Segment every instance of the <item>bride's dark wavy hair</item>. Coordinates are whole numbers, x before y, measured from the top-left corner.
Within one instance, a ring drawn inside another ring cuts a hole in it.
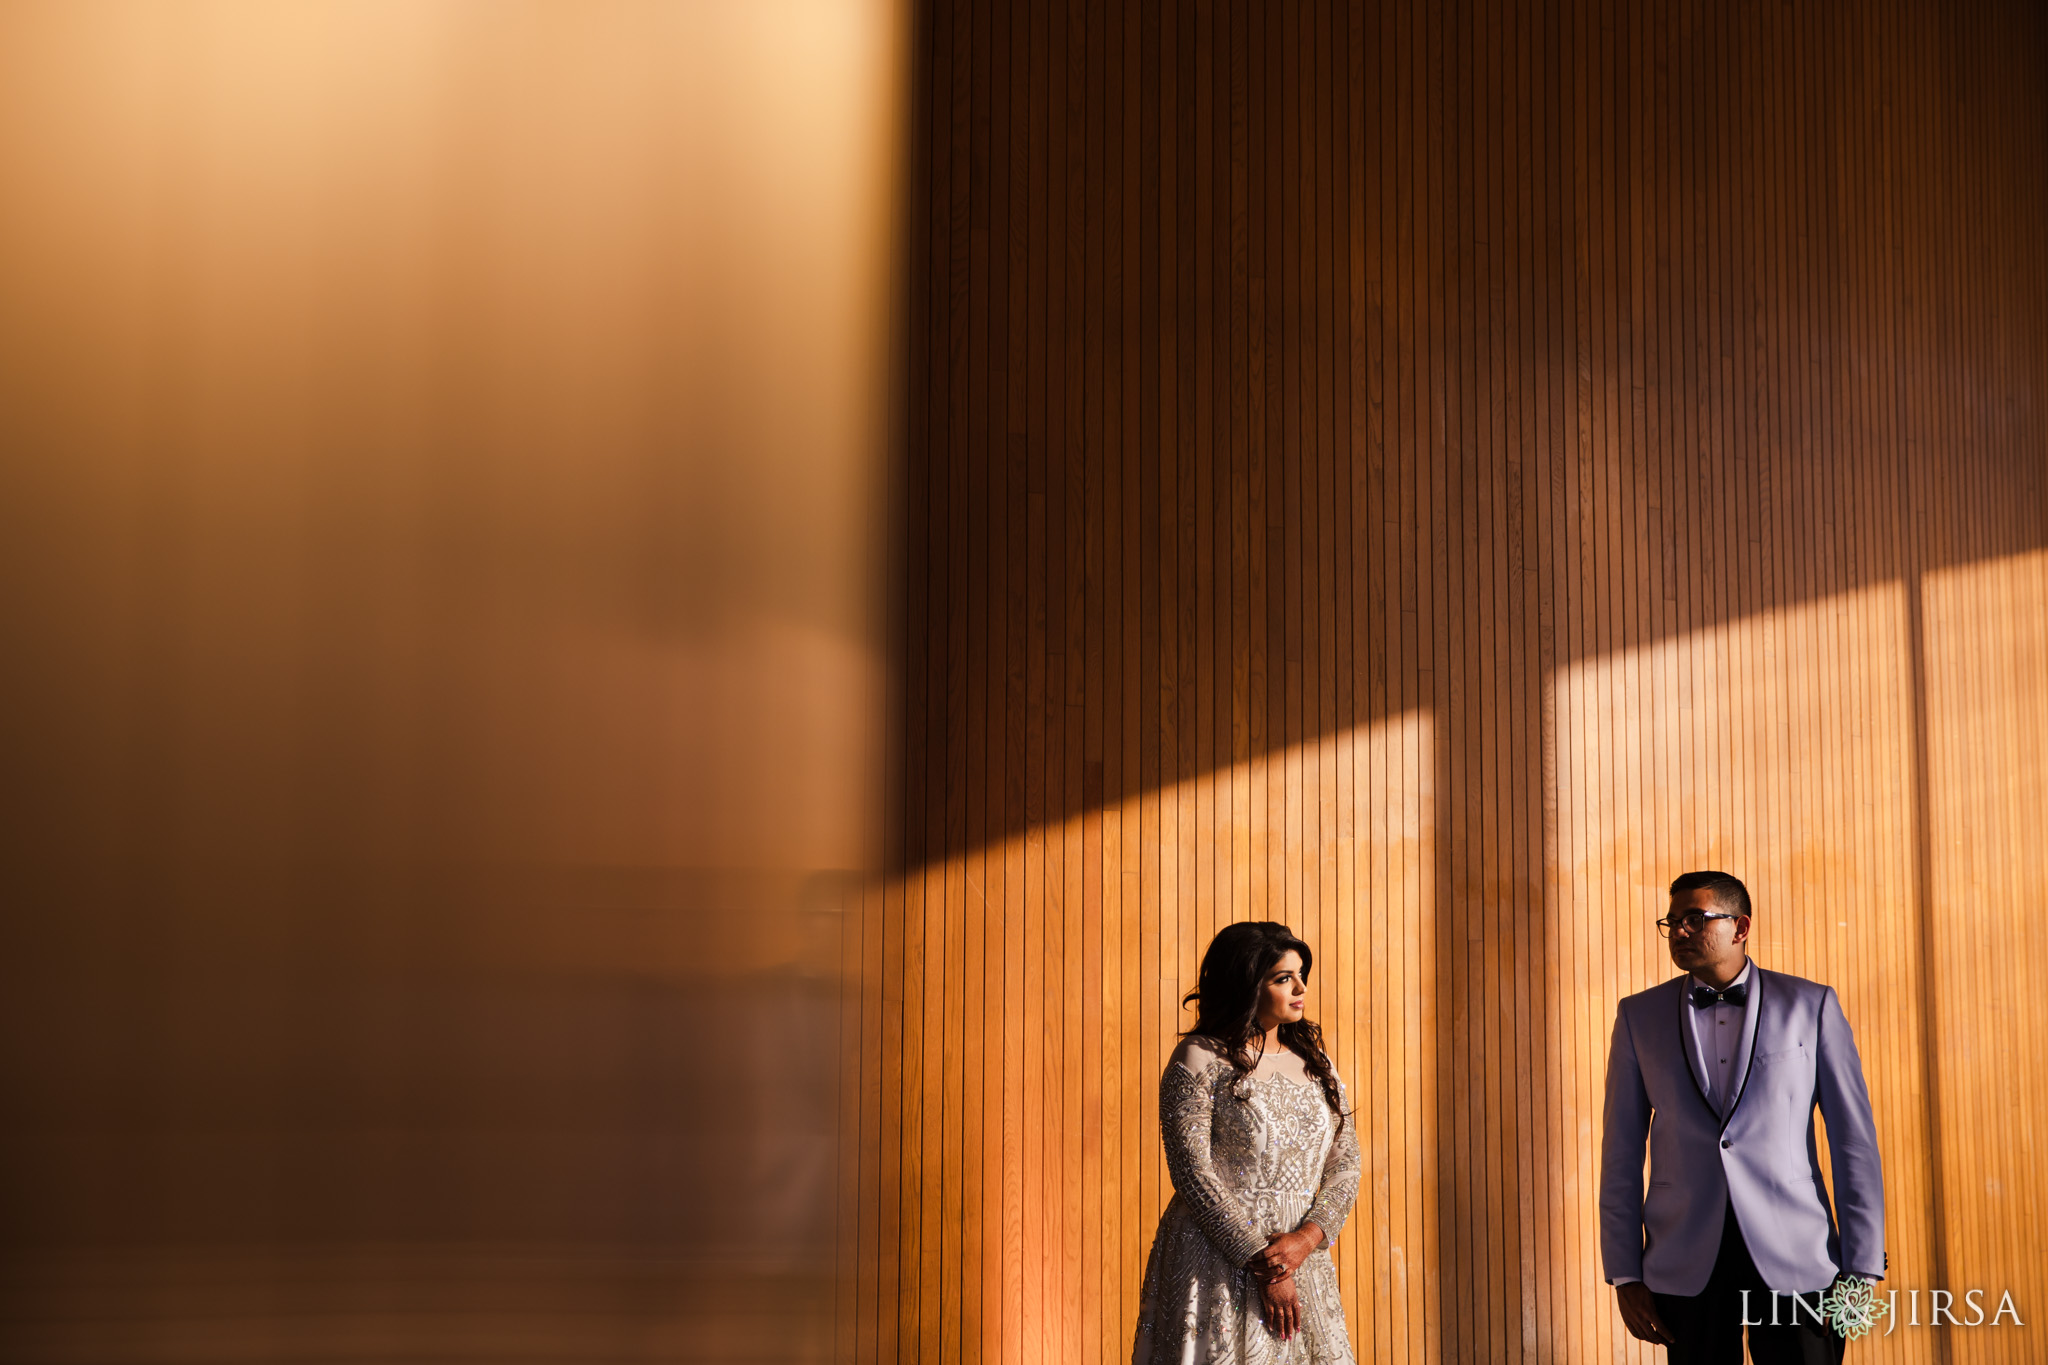
[[[1197,1036],[1217,1043],[1228,1060],[1242,1073],[1251,1071],[1260,1060],[1248,1050],[1254,1033],[1264,1038],[1257,1026],[1258,993],[1267,973],[1290,950],[1300,954],[1304,981],[1308,977],[1313,961],[1312,949],[1281,922],[1263,921],[1230,924],[1217,933],[1204,953],[1196,989],[1184,996],[1182,1006],[1197,1004],[1197,1022],[1182,1036]],[[1281,1024],[1278,1031],[1281,1042],[1301,1058],[1307,1071],[1318,1083],[1341,1129],[1346,1117],[1334,1071],[1325,1052],[1319,1026],[1306,1019]]]

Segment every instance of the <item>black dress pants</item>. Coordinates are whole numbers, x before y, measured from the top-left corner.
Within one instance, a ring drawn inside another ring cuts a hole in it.
[[[1728,1209],[1715,1266],[1702,1293],[1693,1297],[1652,1293],[1658,1313],[1677,1341],[1667,1349],[1670,1365],[1743,1365],[1743,1319],[1754,1325],[1748,1326],[1750,1354],[1756,1365],[1840,1365],[1846,1344],[1824,1320],[1816,1325],[1811,1314],[1796,1306],[1791,1296],[1781,1294],[1776,1301],[1777,1326],[1770,1325],[1774,1316],[1772,1294],[1753,1264],[1731,1203]],[[1813,1307],[1819,1295],[1807,1294],[1804,1303]]]

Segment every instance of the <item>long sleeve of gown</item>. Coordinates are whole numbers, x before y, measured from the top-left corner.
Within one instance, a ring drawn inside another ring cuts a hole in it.
[[[1330,1145],[1315,1199],[1304,1219],[1313,1221],[1323,1230],[1326,1246],[1333,1245],[1354,1204],[1361,1176],[1361,1153],[1354,1114],[1346,1114],[1342,1128]],[[1348,1094],[1340,1084],[1340,1098],[1348,1105]]]
[[[1233,1265],[1241,1265],[1265,1248],[1268,1239],[1255,1230],[1245,1206],[1217,1174],[1212,1155],[1212,1093],[1209,1081],[1176,1060],[1168,1062],[1161,1079],[1159,1110],[1164,1149],[1173,1188],[1190,1209],[1196,1225]]]

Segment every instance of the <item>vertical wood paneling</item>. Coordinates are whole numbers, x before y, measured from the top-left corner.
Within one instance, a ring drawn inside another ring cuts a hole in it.
[[[900,575],[892,878],[869,897],[857,1046],[863,1051],[844,1341],[858,1360],[1110,1361],[1127,1353],[1146,1248],[1166,1197],[1154,1092],[1202,946],[1223,922],[1281,917],[1315,945],[1314,1003],[1355,1101],[1367,1172],[1337,1263],[1360,1358],[1392,1361],[1638,1359],[1600,1282],[1595,1198],[1601,1078],[1615,1000],[1669,973],[1650,921],[1678,870],[1724,865],[1757,891],[1759,961],[1836,984],[1860,1037],[1886,1157],[1894,1285],[2010,1288],[2026,1314],[2048,1299],[2023,1243],[2048,1197],[2025,1152],[2047,1118],[2036,991],[2048,802],[2043,395],[2048,395],[2048,73],[2041,16],[2023,7],[1732,3],[1088,5],[935,0],[923,11],[905,295],[911,371]],[[1858,1353],[1895,1360],[2033,1360],[2033,1331],[1901,1329]]]

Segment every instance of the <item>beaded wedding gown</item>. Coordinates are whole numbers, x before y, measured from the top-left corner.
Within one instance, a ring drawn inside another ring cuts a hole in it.
[[[1354,1115],[1346,1117],[1341,1132],[1319,1086],[1292,1051],[1266,1055],[1255,1070],[1242,1078],[1210,1041],[1190,1037],[1182,1041],[1162,1074],[1159,1109],[1169,1171],[1175,1192],[1161,1219],[1146,1269],[1133,1354],[1134,1365],[1320,1365],[1354,1361],[1329,1250],[1353,1205],[1361,1171]],[[1326,1234],[1325,1245],[1309,1255],[1294,1275],[1301,1307],[1301,1331],[1284,1343],[1264,1325],[1259,1288],[1243,1264],[1266,1246],[1269,1234],[1292,1231],[1305,1220],[1314,1220]]]

